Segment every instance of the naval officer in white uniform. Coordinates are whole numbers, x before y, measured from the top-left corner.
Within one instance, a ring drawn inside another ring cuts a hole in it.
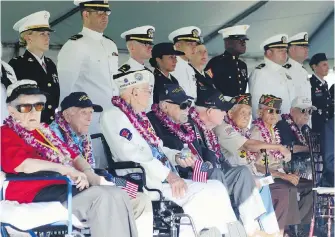
[[[196,77],[194,69],[190,66],[189,61],[194,55],[196,52],[196,48],[201,42],[200,35],[201,31],[198,27],[194,26],[187,26],[189,27],[184,27],[176,30],[169,34],[168,39],[173,42],[176,50],[180,51],[185,53],[185,55],[177,56],[177,64],[175,70],[171,74],[177,79],[179,84],[183,89],[188,96],[193,97],[196,101],[197,95]]]
[[[61,95],[60,102],[72,92],[85,92],[94,101],[99,104],[105,109],[107,109],[112,106],[110,102],[113,95],[118,95],[118,89],[113,80],[113,74],[117,72],[118,66],[118,50],[116,44],[109,38],[103,34],[108,24],[108,18],[111,12],[108,2],[104,1],[75,0],[74,4],[80,7],[80,12],[82,16],[83,28],[81,32],[71,37],[64,45],[59,53],[57,66],[59,77]],[[96,138],[93,142],[97,168],[105,168],[107,164],[100,142]],[[98,124],[100,113],[95,113],[90,128],[90,134],[99,133],[100,129]]]
[[[262,94],[270,94],[280,98],[282,98],[282,113],[289,113],[292,100],[295,98],[295,92],[292,78],[284,67],[283,67],[287,60],[288,35],[284,34],[279,34],[266,39],[261,45],[261,49],[264,50],[264,62],[257,66],[252,72],[249,79],[249,90],[252,97],[252,104],[257,105],[260,98]],[[254,105],[252,111],[253,118],[257,118],[257,113],[258,107]]]

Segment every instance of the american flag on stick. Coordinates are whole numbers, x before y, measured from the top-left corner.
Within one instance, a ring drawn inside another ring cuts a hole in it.
[[[136,198],[138,189],[138,185],[136,184],[134,184],[122,178],[117,177],[116,176],[115,181],[116,186],[121,187],[121,189],[125,190],[131,198]]]
[[[196,182],[202,182],[206,183],[207,181],[208,172],[209,168],[210,168],[208,164],[198,159],[195,161],[195,165],[193,171],[193,175],[192,180]]]

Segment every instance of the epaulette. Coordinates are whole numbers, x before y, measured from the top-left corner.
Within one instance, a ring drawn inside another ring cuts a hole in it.
[[[81,34],[77,34],[72,36],[71,35],[70,40],[77,40],[83,37],[83,35]]]
[[[265,67],[266,64],[264,63],[261,64],[256,67],[256,69],[263,69],[261,68]]]
[[[123,65],[117,70],[124,73],[130,70],[130,68],[131,68],[129,64],[125,64]]]
[[[102,36],[110,40],[115,43],[111,38],[105,35]]]
[[[282,66],[287,69],[288,69],[292,67],[292,65],[288,63]]]

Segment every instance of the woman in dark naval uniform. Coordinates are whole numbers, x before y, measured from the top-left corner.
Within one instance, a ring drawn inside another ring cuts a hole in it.
[[[152,50],[152,57],[149,61],[151,66],[155,68],[154,71],[155,81],[153,95],[153,103],[159,103],[159,91],[163,88],[165,84],[179,84],[177,79],[170,74],[171,71],[172,73],[175,69],[177,61],[176,56],[180,55],[184,55],[184,53],[180,51],[176,51],[172,43],[159,43],[154,46]]]
[[[36,81],[40,89],[48,94],[48,96],[44,111],[42,112],[41,121],[50,124],[54,119],[54,115],[59,103],[60,90],[56,66],[52,60],[44,56],[44,54],[49,48],[50,32],[53,32],[49,25],[50,12],[45,11],[40,11],[27,16],[15,23],[13,29],[19,32],[20,36],[20,44],[26,47],[25,53],[19,57],[11,59],[9,63],[13,68],[18,80],[29,79]]]

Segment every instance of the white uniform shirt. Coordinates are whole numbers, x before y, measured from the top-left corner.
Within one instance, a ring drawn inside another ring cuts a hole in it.
[[[103,34],[84,27],[81,33],[83,37],[73,40],[68,40],[59,52],[58,59],[57,68],[59,76],[60,90],[61,91],[60,100],[61,101],[72,92],[86,92],[94,104],[99,104],[105,109],[112,107],[111,98],[120,94],[117,86],[113,80],[113,74],[117,72],[118,68],[118,51],[115,43],[111,40],[103,36]],[[92,124],[90,127],[91,133],[96,133],[100,131],[98,123],[100,114],[94,112]]]
[[[145,65],[138,62],[134,59],[130,57],[121,67],[121,69],[124,65],[128,65],[130,66],[129,71],[133,71],[146,69],[150,71]],[[150,88],[152,92],[154,92],[153,91],[155,80],[154,76],[151,72],[150,74],[149,81]],[[146,111],[149,112],[151,111],[151,106],[153,103],[153,93],[152,94],[151,92],[151,97],[149,101],[148,107]]]
[[[113,159],[116,161],[131,161],[140,163],[146,169],[147,185],[148,187],[162,189],[162,183],[167,177],[170,171],[170,169],[165,166],[157,159],[153,156],[151,148],[145,140],[132,124],[124,113],[117,107],[113,107],[112,109],[106,110],[102,113],[100,124],[102,132],[108,144],[113,155]],[[175,156],[179,151],[164,147],[162,141],[160,141],[160,146],[172,165],[176,165]],[[132,173],[132,170],[127,170],[126,173]]]
[[[288,74],[287,69],[280,65],[270,60],[265,57],[264,62],[254,69],[250,76],[249,81],[249,87],[250,93],[252,97],[253,118],[257,118],[257,112],[258,108],[259,100],[262,94],[271,94],[282,99],[282,108],[281,106],[282,113],[289,113],[292,101],[295,97],[295,91],[293,82],[292,77]]]
[[[295,90],[295,96],[300,96],[309,98],[311,101],[311,85],[309,80],[308,73],[302,64],[290,58],[289,59],[287,63],[291,65],[291,67],[287,68],[288,72],[291,77],[292,78]]]
[[[7,102],[6,104],[7,95],[6,88],[1,82],[1,125],[3,121],[8,115]],[[13,83],[18,80],[17,79],[15,73],[13,69],[10,65],[3,61],[1,61],[1,65],[3,66],[6,71],[7,75],[7,78]],[[2,76],[2,70],[0,70],[1,78]]]
[[[195,73],[194,69],[190,66],[188,62],[183,59],[179,56],[177,56],[177,62],[175,70],[171,73],[178,81],[179,84],[183,89],[187,95],[193,97],[195,101],[197,97],[197,90]]]

